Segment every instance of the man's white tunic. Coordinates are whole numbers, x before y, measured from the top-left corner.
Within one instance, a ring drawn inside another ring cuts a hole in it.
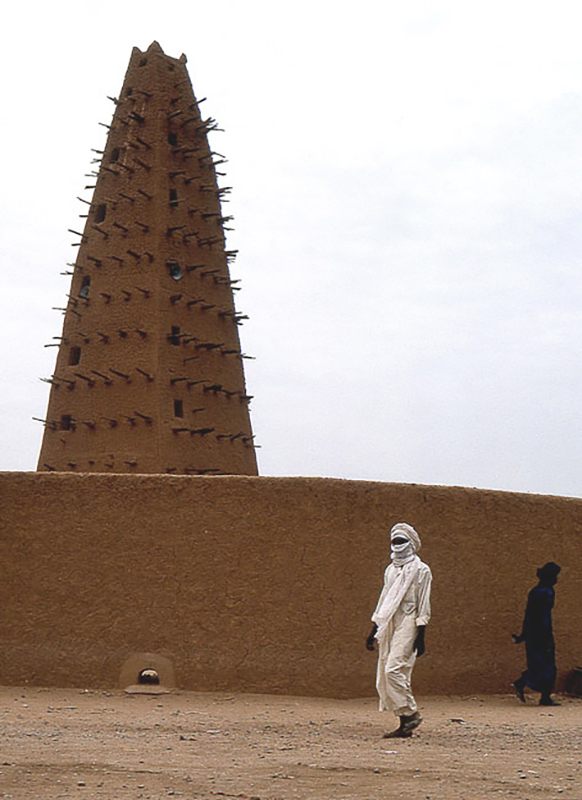
[[[372,619],[378,626],[377,638],[378,646],[377,690],[379,695],[379,706],[381,711],[390,710],[399,716],[411,716],[418,708],[411,691],[411,676],[417,653],[413,648],[417,633],[417,627],[427,625],[431,616],[430,595],[432,576],[430,568],[415,555],[411,561],[400,566],[391,563],[385,571],[384,586]]]

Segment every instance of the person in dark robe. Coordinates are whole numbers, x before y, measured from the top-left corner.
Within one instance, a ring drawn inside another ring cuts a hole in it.
[[[521,702],[526,702],[524,692],[526,686],[542,694],[539,703],[543,706],[560,705],[550,697],[555,687],[556,673],[555,648],[552,625],[552,612],[555,596],[554,586],[557,582],[561,567],[553,562],[549,562],[537,570],[538,584],[529,592],[521,634],[511,634],[515,644],[525,642],[527,663],[527,668],[512,685]]]

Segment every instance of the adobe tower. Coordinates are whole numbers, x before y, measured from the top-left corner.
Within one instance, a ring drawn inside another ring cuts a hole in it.
[[[186,70],[186,57],[169,58],[155,41],[145,53],[134,48],[100,161],[92,201],[86,201],[86,223],[78,247],[54,374],[49,379],[51,389],[38,470],[62,471],[257,475],[257,468],[237,326],[244,317],[235,310],[229,264],[235,253],[226,251],[221,196],[229,190],[218,188],[215,167],[224,159],[208,147],[207,132],[217,126],[213,119],[203,120]]]

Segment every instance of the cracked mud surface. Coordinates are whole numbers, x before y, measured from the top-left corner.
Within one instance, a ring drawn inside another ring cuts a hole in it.
[[[563,698],[560,708],[539,708],[531,695],[525,707],[512,696],[424,698],[419,702],[425,721],[416,734],[409,740],[382,740],[382,732],[393,727],[391,715],[377,713],[375,699],[342,701],[312,698],[177,692],[158,696],[84,690],[0,687],[0,799],[150,800],[167,797],[212,800],[235,798],[330,800],[410,798],[414,800],[480,800],[496,797],[511,797],[523,800],[582,800],[582,700]]]

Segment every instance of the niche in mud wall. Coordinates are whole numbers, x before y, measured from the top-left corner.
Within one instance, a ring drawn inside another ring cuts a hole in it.
[[[168,689],[175,688],[176,684],[173,664],[167,657],[152,653],[136,653],[127,658],[121,668],[119,684],[122,689],[142,689],[146,691],[153,688]]]

